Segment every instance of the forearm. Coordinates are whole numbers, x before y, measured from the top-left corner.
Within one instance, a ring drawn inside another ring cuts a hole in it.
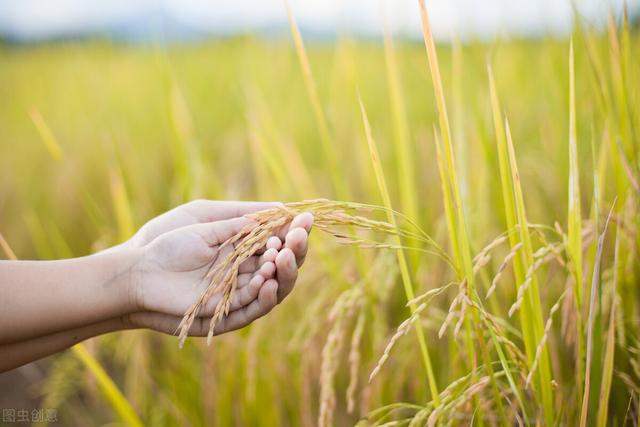
[[[136,277],[135,268],[138,257],[137,250],[124,250],[60,261],[0,261],[0,290],[3,296],[0,300],[0,344],[13,343],[114,318],[131,311],[132,299],[130,293],[131,283]]]
[[[10,370],[66,349],[78,343],[90,338],[107,333],[130,328],[130,326],[122,321],[121,318],[114,318],[96,323],[51,334],[44,336],[10,344],[0,345],[0,373]]]

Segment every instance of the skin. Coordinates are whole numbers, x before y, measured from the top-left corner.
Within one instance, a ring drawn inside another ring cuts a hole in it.
[[[223,259],[231,248],[219,248],[223,242],[251,222],[242,215],[278,206],[278,203],[234,202],[199,200],[180,206],[149,221],[127,242],[90,256],[66,260],[48,261],[0,261],[0,372],[6,371],[62,350],[91,337],[115,331],[144,328],[168,334],[174,334],[183,314],[208,285],[205,276],[212,262]],[[229,313],[215,328],[216,335],[238,329],[267,314],[292,291],[307,251],[307,240],[313,221],[311,214],[301,214],[287,227],[269,239],[265,247],[242,264],[238,278],[238,287]],[[214,295],[189,330],[189,336],[207,336],[210,318],[221,295]]]

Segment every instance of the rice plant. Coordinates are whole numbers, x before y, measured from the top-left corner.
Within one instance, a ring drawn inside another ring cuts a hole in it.
[[[342,37],[328,44],[305,40],[296,23],[296,10],[286,5],[291,40],[266,41],[252,37],[152,50],[95,41],[36,46],[0,46],[0,93],[12,102],[0,103],[0,249],[9,258],[53,258],[85,254],[125,240],[147,218],[194,197],[283,200],[283,206],[249,215],[254,222],[224,244],[235,247],[229,256],[210,267],[209,286],[176,327],[178,338],[130,331],[101,337],[56,357],[47,374],[41,398],[59,405],[61,419],[141,425],[431,425],[636,425],[640,422],[639,257],[640,194],[638,30],[626,13],[610,16],[603,30],[578,20],[571,38],[437,44],[433,37],[427,1],[418,0],[414,8],[422,27],[422,43],[396,38],[389,27],[377,42]],[[303,211],[314,213],[316,233],[295,293],[270,315],[240,332],[213,337],[213,345],[186,337],[191,323],[213,294],[220,294],[210,331],[230,307],[239,263],[265,246],[267,239]]]

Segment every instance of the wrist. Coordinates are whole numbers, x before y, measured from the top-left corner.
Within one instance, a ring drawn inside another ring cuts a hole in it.
[[[118,308],[115,314],[120,315],[125,315],[139,310],[140,306],[143,270],[142,266],[143,254],[143,248],[122,244],[106,255],[107,259],[106,262],[112,265],[113,274],[112,279],[114,286],[110,287],[113,291],[114,295],[113,299]]]

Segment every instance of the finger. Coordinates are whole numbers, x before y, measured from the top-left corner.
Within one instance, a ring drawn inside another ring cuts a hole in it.
[[[273,262],[265,262],[260,268],[258,272],[261,275],[266,279],[271,279],[275,277],[276,269],[275,263]]]
[[[275,262],[277,274],[278,290],[277,294],[278,304],[293,290],[298,274],[298,268],[294,254],[288,247],[279,252]]]
[[[208,245],[212,246],[221,244],[248,226],[255,222],[243,217],[204,223],[195,224],[181,228],[183,229],[192,231],[200,235]]]
[[[171,315],[157,312],[139,312],[128,314],[126,323],[138,328],[144,328],[171,335],[175,335],[179,332],[178,328],[182,320],[182,316]],[[193,321],[188,332],[188,336],[195,337],[202,337],[207,336],[210,325],[211,317],[196,317]]]
[[[253,321],[263,316],[273,309],[277,303],[277,291],[278,285],[276,281],[272,279],[262,284],[257,298],[247,306],[239,310],[233,311],[216,326],[214,331],[216,335],[244,327]],[[150,329],[172,335],[176,333],[178,327],[183,317],[155,312],[140,312],[138,313],[132,313],[128,315],[127,323],[138,327]],[[188,331],[188,336],[207,336],[210,324],[210,317],[196,317]]]
[[[280,239],[284,241],[288,232],[296,228],[302,228],[308,233],[310,232],[313,224],[313,214],[306,212],[300,214],[293,218],[291,222],[288,227],[286,226],[281,229],[277,234]]]
[[[210,222],[224,220],[242,216],[247,214],[256,212],[261,210],[270,209],[282,206],[281,202],[258,202],[250,201],[246,202],[230,201],[196,200],[184,205],[186,210],[195,217],[198,222]]]
[[[230,311],[234,311],[242,308],[253,302],[258,296],[260,290],[262,286],[265,281],[265,279],[261,274],[255,273],[247,283],[247,285],[242,287],[238,289],[234,295],[232,303],[230,307]]]
[[[305,229],[309,233],[312,227],[314,219],[312,214],[308,212],[304,212],[296,216],[291,222],[290,229],[296,228],[300,227]]]
[[[266,245],[258,250],[257,249],[256,254],[260,255],[267,251],[269,249],[273,248],[279,250],[282,246],[282,242],[279,237],[275,236],[271,236],[268,240]]]
[[[248,304],[255,299],[261,286],[265,280],[274,278],[276,273],[276,267],[274,262],[276,257],[274,256],[274,261],[267,261],[261,265],[259,269],[252,273],[245,273],[239,274],[237,279],[236,290],[231,301],[230,310],[236,310]],[[223,292],[215,292],[204,305],[197,315],[200,317],[212,316],[223,297]]]
[[[214,330],[215,334],[219,334],[242,328],[258,318],[263,316],[273,309],[277,303],[277,295],[278,283],[272,279],[266,281],[260,289],[257,299],[243,309],[232,312],[219,323]]]
[[[266,262],[274,262],[278,252],[276,248],[271,248],[266,250],[262,255],[258,256],[255,255],[248,258],[239,266],[239,273],[251,273],[255,272],[258,268]]]
[[[262,263],[260,261],[263,255],[253,255],[248,258],[240,264],[239,269],[239,273],[251,273],[256,271]]]
[[[306,256],[308,245],[308,235],[306,230],[302,228],[294,228],[286,235],[285,242],[285,247],[291,250],[295,256],[296,262],[299,267],[303,264]]]
[[[230,308],[230,310],[235,310],[246,305],[256,298],[260,287],[265,280],[264,276],[258,272],[254,272],[252,273],[247,273],[239,274],[237,279],[236,290],[233,296]],[[217,292],[209,298],[197,315],[199,317],[209,317],[213,315],[217,306],[223,298],[223,292]]]
[[[238,274],[238,281],[236,287],[238,290],[244,287],[249,284],[250,280],[256,275],[256,271],[251,273],[246,273]]]
[[[280,250],[282,246],[282,242],[279,237],[275,236],[271,236],[267,241],[266,246],[267,250],[272,248],[278,250]]]

